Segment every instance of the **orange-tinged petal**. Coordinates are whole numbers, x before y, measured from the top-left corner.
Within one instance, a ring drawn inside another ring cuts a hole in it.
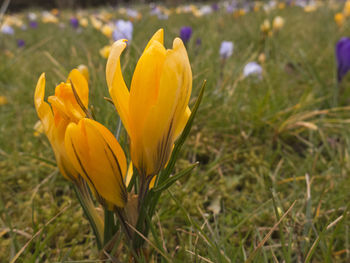
[[[117,110],[122,121],[124,126],[130,135],[129,120],[129,98],[130,96],[129,91],[125,83],[122,73],[120,63],[120,57],[122,53],[126,46],[125,39],[121,40],[117,40],[112,46],[111,52],[108,58],[106,69],[106,77],[107,83],[111,97]]]
[[[55,125],[54,118],[50,105],[44,101],[45,93],[45,74],[43,73],[40,77],[37,84],[34,97],[34,103],[40,120],[43,126],[45,133],[48,138],[53,149],[58,166],[63,176],[68,179],[73,180],[78,176],[76,171],[70,163],[67,158],[64,147],[64,134],[67,123],[66,121],[62,120]]]
[[[99,195],[105,199],[107,203],[111,203],[119,207],[124,207],[127,200],[127,194],[123,179],[123,173],[126,173],[126,161],[125,156],[119,144],[110,131],[102,125],[95,121],[83,118],[79,121],[78,125],[71,123],[67,128],[65,138],[66,151],[75,168],[80,171],[82,175]]]
[[[88,82],[87,80],[81,72],[77,69],[73,69],[69,74],[68,78],[67,79],[67,83],[70,83],[71,80],[73,84],[75,89],[76,90],[79,97],[79,98],[85,107],[86,109],[88,106],[88,99],[89,93]]]
[[[64,98],[61,99],[60,97],[56,96],[50,96],[49,95],[48,100],[52,107],[54,113],[54,117],[56,125],[58,124],[58,123],[62,118],[68,121],[78,122],[81,118],[85,117],[85,114],[78,104],[73,104],[68,100]]]

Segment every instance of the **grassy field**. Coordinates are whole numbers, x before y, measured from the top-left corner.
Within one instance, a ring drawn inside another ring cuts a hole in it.
[[[149,15],[149,7],[136,6],[143,14],[142,18],[134,22],[134,36],[122,59],[124,78],[130,83],[134,67],[148,40],[157,29],[164,28],[166,48],[170,46],[182,26],[187,25],[193,27],[193,35],[187,47],[193,75],[192,107],[203,81],[207,80],[205,95],[191,132],[176,166],[177,171],[196,161],[201,164],[192,174],[173,186],[162,198],[154,223],[161,237],[162,245],[173,262],[350,262],[349,218],[346,210],[350,200],[350,137],[348,132],[350,120],[348,78],[337,88],[334,46],[339,38],[347,35],[350,29],[350,21],[340,28],[333,22],[334,13],[341,10],[341,6],[333,9],[325,5],[308,14],[299,7],[252,12],[236,18],[223,10],[198,18],[190,14],[173,14],[165,21]],[[80,64],[86,64],[90,71],[90,99],[98,120],[114,131],[117,125],[117,114],[104,98],[109,96],[105,78],[106,61],[98,51],[110,42],[103,34],[90,26],[78,33],[68,25],[71,11],[61,11],[60,21],[66,25],[63,29],[57,24],[39,24],[38,29],[16,30],[14,36],[0,35],[0,95],[5,96],[9,102],[0,108],[0,262],[8,262],[19,252],[18,262],[98,262],[99,255],[92,232],[69,183],[58,173],[53,154],[45,135],[35,136],[33,127],[38,119],[33,104],[33,97],[36,81],[42,72],[46,72],[47,94],[52,94],[56,84],[65,80],[70,70]],[[285,24],[281,31],[265,40],[261,37],[260,26],[266,18],[271,20],[278,15],[285,19]],[[242,78],[243,66],[250,61],[256,61],[261,53],[265,54],[262,78]],[[234,41],[234,53],[223,66],[219,54],[220,43],[224,40]],[[166,262],[153,250],[152,262]],[[26,45],[22,48],[17,47],[16,39],[25,39]],[[339,99],[335,100],[338,88],[344,88]],[[110,9],[103,9],[114,13],[114,18],[124,16]],[[196,38],[201,38],[201,46],[196,46]],[[102,10],[87,10],[91,13]]]

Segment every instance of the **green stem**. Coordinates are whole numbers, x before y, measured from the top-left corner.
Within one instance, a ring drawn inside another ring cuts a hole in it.
[[[104,245],[105,245],[110,241],[114,234],[115,224],[114,219],[114,215],[112,211],[109,211],[106,207],[104,210],[104,226],[105,224],[104,233]]]
[[[96,238],[98,249],[102,249],[103,231],[103,227],[104,229],[103,223],[101,218],[98,214],[92,200],[88,191],[88,189],[86,189],[86,185],[80,184],[78,183],[74,185],[74,190],[84,212],[93,230],[94,234]]]

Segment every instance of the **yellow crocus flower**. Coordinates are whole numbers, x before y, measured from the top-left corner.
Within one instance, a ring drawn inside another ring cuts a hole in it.
[[[34,103],[38,116],[42,123],[44,132],[48,138],[53,149],[58,166],[63,176],[71,181],[75,181],[78,177],[78,173],[69,160],[65,150],[64,138],[67,125],[71,122],[77,122],[86,115],[84,111],[75,98],[71,85],[72,82],[81,102],[86,109],[88,105],[88,84],[84,76],[76,69],[75,69],[70,72],[66,83],[62,82],[56,87],[54,96],[49,96],[48,99],[49,103],[44,101],[45,93],[45,72],[41,75],[37,83],[34,98]]]
[[[345,16],[345,17],[349,17],[350,15],[350,1],[349,0],[345,2],[347,3],[345,3],[343,12]]]
[[[272,27],[274,31],[278,31],[282,29],[284,25],[285,21],[284,20],[281,16],[278,16],[273,19]]]
[[[110,25],[106,24],[102,26],[101,31],[106,37],[110,38],[112,37],[113,29]]]
[[[110,94],[122,121],[130,137],[132,162],[138,170],[142,177],[149,181],[165,166],[169,159],[172,151],[174,142],[185,126],[191,112],[187,105],[189,101],[192,88],[192,73],[186,49],[181,39],[176,37],[173,43],[173,48],[166,50],[163,44],[163,29],[159,29],[153,36],[146,47],[136,66],[129,91],[123,79],[120,63],[120,56],[126,46],[126,40],[118,40],[113,45],[107,62],[106,77]]]
[[[270,31],[271,27],[270,22],[268,19],[265,19],[262,24],[261,23],[260,29],[262,33],[267,35]]]
[[[114,208],[110,204],[120,207],[124,207],[127,201],[127,193],[124,181],[127,168],[125,155],[121,147],[112,133],[105,127],[101,124],[91,119],[83,118],[77,124],[73,122],[68,125],[65,136],[65,146],[69,159],[75,168],[83,177],[88,183],[95,194],[99,202],[111,209]]]
[[[5,105],[9,102],[8,101],[6,97],[4,96],[0,96],[0,106]]]
[[[282,2],[281,1],[278,5],[279,10],[280,9],[284,9],[286,7],[286,3]]]
[[[102,26],[103,25],[101,21],[93,16],[90,16],[90,20],[92,25],[95,29],[100,30]]]
[[[334,19],[335,21],[338,26],[338,27],[342,27],[345,21],[345,18],[343,14],[341,13],[336,13],[334,17]]]
[[[87,18],[80,18],[79,20],[79,24],[83,27],[87,27],[89,23]]]
[[[107,45],[105,46],[99,50],[99,52],[102,57],[107,59],[109,55],[111,50],[111,46],[109,45]]]

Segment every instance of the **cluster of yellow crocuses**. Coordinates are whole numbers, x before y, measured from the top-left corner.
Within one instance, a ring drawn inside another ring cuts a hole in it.
[[[168,162],[176,139],[184,128],[191,113],[188,107],[192,86],[192,73],[186,49],[181,39],[175,38],[172,49],[166,49],[163,45],[163,30],[159,29],[151,38],[137,64],[133,76],[130,89],[125,84],[121,70],[120,57],[127,45],[126,40],[118,40],[112,46],[106,68],[106,78],[109,92],[116,109],[129,136],[131,159],[138,172],[139,190],[138,188],[139,203],[146,194],[152,179],[156,177]],[[62,174],[76,185],[81,187],[82,182],[86,182],[98,201],[106,208],[113,211],[126,207],[130,196],[127,190],[127,160],[124,153],[115,136],[103,125],[92,118],[88,107],[89,95],[88,82],[85,69],[79,68],[71,71],[66,82],[63,82],[56,87],[54,96],[48,96],[48,103],[44,101],[45,93],[45,76],[44,72],[39,78],[35,92],[34,101],[37,112],[54,152],[58,166]]]

